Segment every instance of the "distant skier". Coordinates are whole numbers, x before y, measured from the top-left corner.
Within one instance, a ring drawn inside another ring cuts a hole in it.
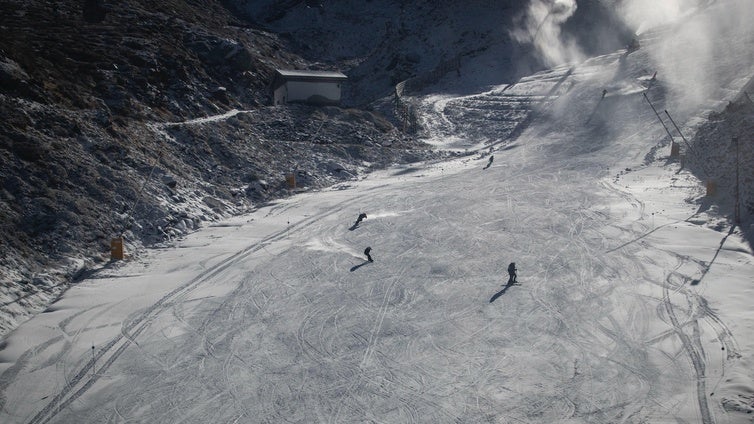
[[[359,214],[357,219],[355,223],[355,225],[359,225],[362,220],[367,218],[367,214],[362,212],[362,213]]]
[[[494,159],[494,155],[490,155],[487,165],[482,169],[485,169],[489,168],[492,164]]]
[[[365,256],[366,254],[367,259],[369,262],[373,262],[373,260],[370,254],[370,253],[372,249],[371,247],[367,247],[364,251]]]
[[[516,262],[511,262],[508,267],[509,279],[508,284],[516,284],[517,282],[517,269],[515,263]]]

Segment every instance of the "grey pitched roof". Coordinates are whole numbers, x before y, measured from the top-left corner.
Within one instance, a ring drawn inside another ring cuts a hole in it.
[[[336,71],[327,71],[305,70],[290,70],[276,69],[276,77],[279,76],[283,77],[288,80],[328,79],[339,80],[346,80],[347,76],[340,72]]]

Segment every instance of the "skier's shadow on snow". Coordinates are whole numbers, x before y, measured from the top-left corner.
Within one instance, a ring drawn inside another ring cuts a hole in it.
[[[353,272],[362,267],[370,263],[372,263],[368,261],[366,261],[362,263],[354,266],[350,269],[350,272]]]
[[[496,293],[490,298],[489,303],[491,303],[498,299],[501,296],[511,287],[518,284],[511,281],[507,281],[509,282],[503,288],[503,289]]]
[[[357,229],[359,227],[359,223],[354,223],[349,229],[349,231],[353,231]]]

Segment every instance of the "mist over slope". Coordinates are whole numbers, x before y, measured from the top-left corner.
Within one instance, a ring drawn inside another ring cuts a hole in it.
[[[391,93],[396,83],[431,71],[446,61],[459,60],[461,77],[467,81],[478,77],[478,85],[499,84],[512,81],[554,64],[534,49],[531,40],[516,35],[526,30],[526,20],[540,19],[545,16],[530,16],[529,7],[541,3],[544,10],[557,9],[561,0],[524,2],[513,0],[476,0],[464,2],[448,1],[357,0],[348,2],[291,0],[287,1],[263,0],[232,0],[235,9],[254,22],[279,34],[296,46],[296,51],[308,60],[336,63],[352,78],[349,101],[355,104],[364,104]],[[558,33],[582,46],[583,56],[608,52],[624,46],[631,38],[632,32],[607,4],[597,0],[581,0],[576,8],[558,24],[566,24]],[[548,28],[552,20],[548,17],[544,23]]]
[[[274,68],[339,69],[350,76],[343,104],[365,107],[391,93],[396,82],[433,69],[441,61],[460,57],[464,67],[479,58],[496,69],[481,82],[502,81],[543,64],[528,46],[510,41],[510,31],[523,12],[520,2],[433,2],[365,1],[361,2],[265,1],[186,2],[174,0],[57,2],[2,0],[0,4],[0,157],[0,244],[0,331],[8,331],[28,314],[53,300],[70,281],[109,260],[109,239],[124,233],[129,253],[137,255],[139,246],[155,244],[187,232],[205,222],[241,212],[288,193],[284,175],[296,171],[303,189],[323,187],[393,163],[419,160],[434,155],[427,147],[397,131],[389,119],[365,110],[331,108],[322,110],[301,106],[269,108],[269,83]],[[215,115],[221,118],[205,121],[194,120]],[[606,25],[595,15],[595,26]]]
[[[348,181],[372,169],[441,156],[410,134],[403,134],[390,107],[396,83],[412,78],[422,79],[428,87],[445,72],[442,63],[453,62],[455,83],[442,85],[444,90],[465,89],[509,82],[562,61],[577,61],[626,46],[635,30],[645,30],[647,4],[638,0],[563,0],[440,2],[410,2],[395,0],[341,2],[292,0],[232,0],[207,2],[164,0],[57,2],[0,0],[0,181],[0,334],[8,331],[31,312],[42,310],[73,280],[108,262],[110,238],[124,233],[129,254],[137,256],[140,246],[162,243],[216,219],[244,212],[289,193],[284,176],[295,171],[302,191]],[[338,69],[350,76],[342,108],[269,107],[269,83],[274,68]],[[649,29],[683,17],[689,6],[706,2],[676,0]]]
[[[730,136],[750,132],[750,57],[730,53],[754,50],[744,26],[735,26],[731,33],[708,34],[711,48],[694,51],[688,37],[735,14],[745,16],[744,2],[698,3],[673,19],[644,29],[631,46],[590,57],[564,30],[581,8],[569,1],[528,3],[510,34],[532,45],[532,60],[564,62],[511,82],[480,89],[479,82],[499,77],[487,56],[464,58],[460,70],[436,68],[400,84],[404,102],[417,105],[427,142],[444,151],[469,151],[469,156],[397,166],[356,181],[345,180],[318,193],[303,193],[198,231],[165,248],[147,250],[137,261],[97,272],[3,340],[0,356],[0,420],[26,422],[242,422],[361,422],[606,422],[750,423],[754,407],[754,315],[751,310],[752,250],[740,241],[740,227],[724,217],[730,196]],[[275,122],[259,109],[151,126],[171,143],[191,139],[186,151],[201,170],[196,180],[216,182],[222,175],[213,165],[213,155],[230,156],[219,135],[232,130],[236,140],[264,134],[270,143],[243,144],[246,153],[280,161],[309,145],[323,148],[322,155],[366,150],[375,137],[346,124],[369,120],[379,129],[390,126],[369,110],[278,108]],[[705,181],[688,172],[700,165],[728,175],[716,195],[704,194]],[[708,63],[706,80],[668,72],[678,60],[688,65]],[[327,141],[346,129],[358,143],[340,145]],[[514,260],[522,279],[505,283],[505,268]],[[682,145],[683,159],[671,157],[670,134]],[[351,225],[362,210],[369,213],[367,221]],[[340,169],[341,163],[320,161],[324,169]],[[312,183],[320,174],[305,172]]]

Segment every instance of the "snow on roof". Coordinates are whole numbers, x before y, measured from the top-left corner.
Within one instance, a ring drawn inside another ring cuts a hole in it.
[[[278,76],[288,79],[334,79],[343,80],[347,79],[347,76],[340,72],[336,71],[327,71],[305,70],[291,70],[275,69]]]

